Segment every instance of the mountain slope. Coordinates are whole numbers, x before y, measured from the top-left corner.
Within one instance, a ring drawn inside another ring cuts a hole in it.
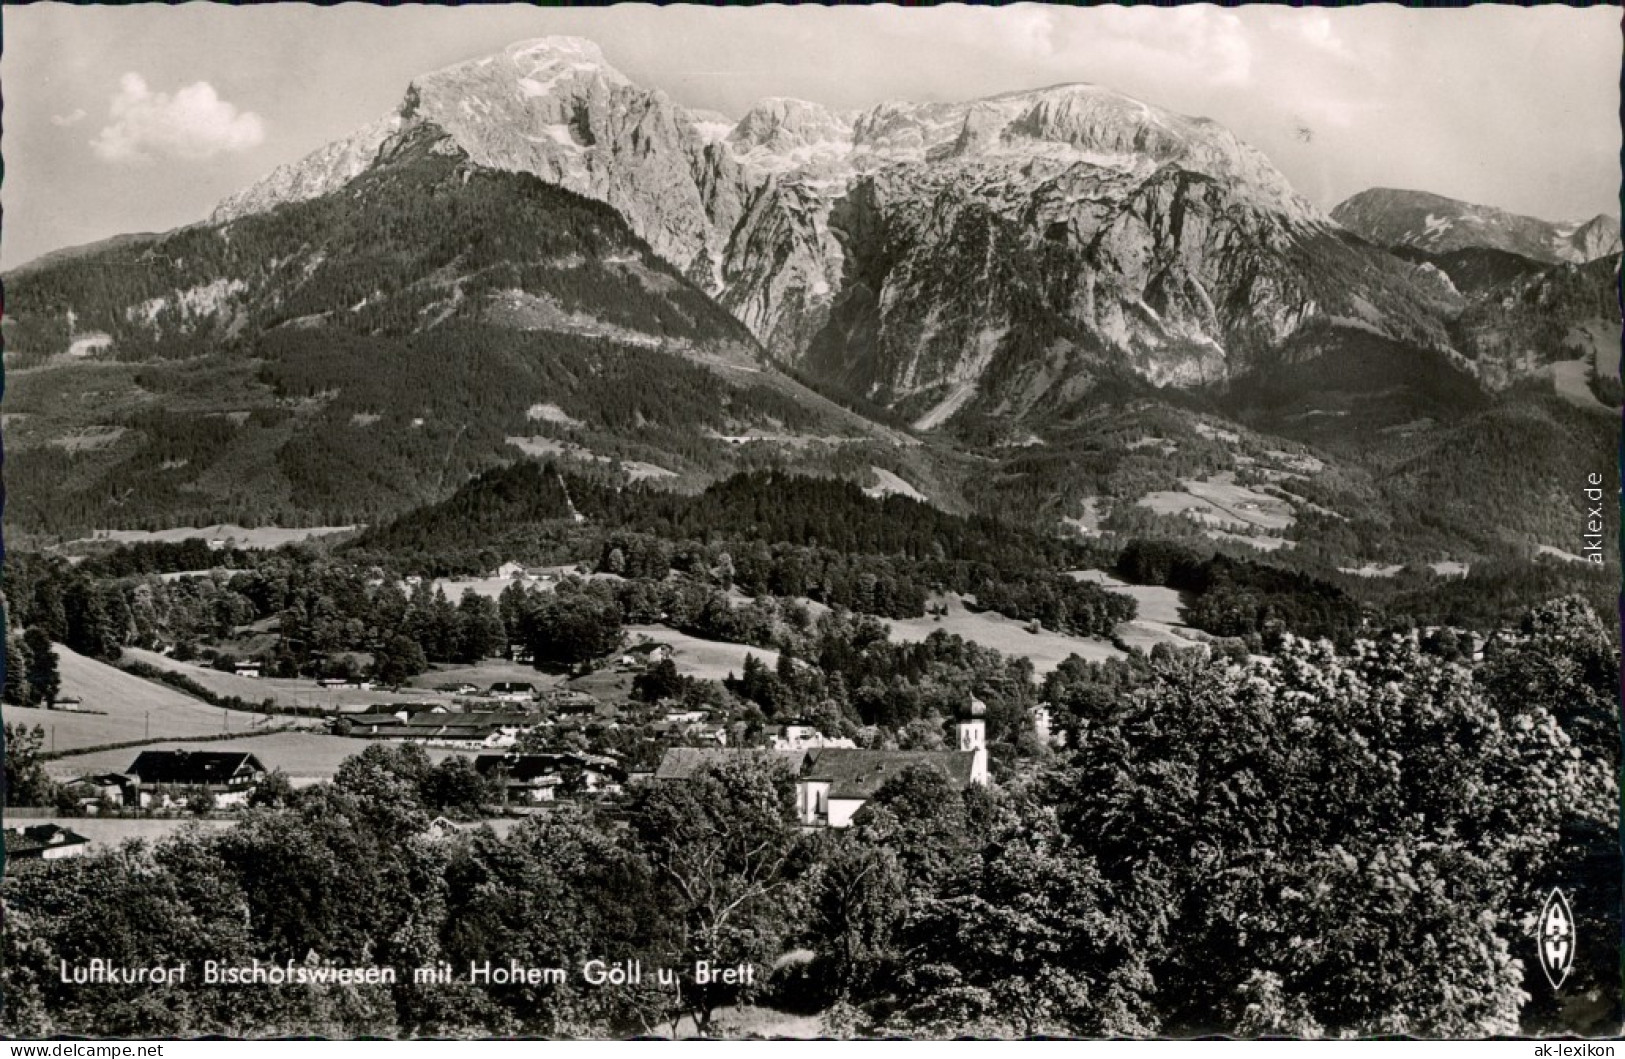
[[[1620,220],[1603,214],[1584,222],[1555,223],[1421,191],[1375,188],[1356,194],[1334,208],[1330,216],[1340,224],[1381,247],[1405,247],[1437,254],[1480,247],[1505,251],[1547,263],[1583,263],[1621,252]]]
[[[545,37],[417,78],[393,114],[222,203],[216,219],[243,217],[346,185],[391,135],[432,123],[479,165],[531,174],[612,205],[654,250],[715,297],[780,361],[835,391],[888,406],[930,430],[964,415],[1047,416],[1112,378],[1134,377],[1160,385],[1218,381],[1261,370],[1310,324],[1361,329],[1445,357],[1451,344],[1440,318],[1456,308],[1456,294],[1409,265],[1343,236],[1335,224],[1295,193],[1263,155],[1211,120],[1176,115],[1095,85],[1069,84],[958,103],[888,102],[851,115],[800,100],[765,99],[737,122],[691,111],[629,81],[587,40]]]
[[[646,475],[706,477],[752,457],[724,437],[757,434],[891,445],[895,438],[764,366],[759,348],[742,327],[648,248],[610,208],[527,176],[477,167],[435,127],[421,124],[392,138],[363,176],[327,196],[129,246],[115,246],[7,278],[8,448],[27,455],[8,468],[9,514],[20,528],[50,531],[193,521],[364,521],[441,495],[477,468],[530,451],[640,461]],[[806,461],[826,459],[827,447],[809,446]]]

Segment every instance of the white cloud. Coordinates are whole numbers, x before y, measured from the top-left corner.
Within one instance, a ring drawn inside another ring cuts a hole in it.
[[[1042,7],[1027,5],[989,10],[989,14],[995,16],[991,26],[983,26],[984,31],[990,30],[984,41],[996,40],[1002,37],[1004,44],[1016,54],[1029,59],[1046,59],[1054,55],[1054,21],[1050,11]]]
[[[1081,52],[1092,54],[1097,62],[1118,68],[1164,71],[1173,76],[1182,76],[1208,86],[1233,86],[1248,83],[1252,74],[1253,52],[1244,23],[1236,14],[1207,6],[1188,6],[1176,8],[1116,7],[1102,6],[1081,11],[1073,46]]]
[[[127,72],[121,80],[120,89],[110,100],[109,121],[90,144],[98,156],[108,161],[142,160],[161,155],[191,160],[200,160],[253,148],[265,140],[263,122],[257,114],[240,110],[233,104],[220,98],[211,84],[199,81],[172,94],[153,92],[139,74]]]
[[[1311,47],[1326,54],[1345,61],[1350,61],[1355,57],[1346,43],[1334,30],[1330,16],[1324,10],[1312,12],[1295,12],[1298,16],[1296,28],[1301,39]]]
[[[83,120],[87,115],[85,110],[80,107],[65,115],[51,115],[50,122],[57,127],[66,127],[74,125]]]

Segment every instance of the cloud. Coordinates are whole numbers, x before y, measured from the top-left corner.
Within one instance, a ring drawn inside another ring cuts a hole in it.
[[[57,127],[66,127],[74,125],[83,120],[87,115],[85,110],[80,107],[65,115],[51,115],[50,122]]]
[[[1351,61],[1355,58],[1349,47],[1335,31],[1330,16],[1325,11],[1294,12],[1299,15],[1294,25],[1301,40],[1314,49],[1344,61]]]
[[[152,92],[140,74],[128,73],[121,79],[119,91],[110,99],[109,122],[90,143],[97,156],[108,161],[144,160],[160,155],[195,161],[251,149],[265,140],[262,118],[220,98],[213,86],[201,81],[173,93]]]
[[[992,26],[983,26],[984,32],[990,31],[983,41],[1002,39],[1005,46],[1016,54],[1029,59],[1049,59],[1055,52],[1054,36],[1055,26],[1051,12],[1044,8],[1027,4],[988,10],[994,17]]]
[[[1250,82],[1254,56],[1245,24],[1236,14],[1206,6],[1187,6],[1178,8],[1102,7],[1082,11],[1073,26],[1072,51],[1092,56],[1096,63],[1110,68],[1165,71],[1207,86],[1237,86]]]

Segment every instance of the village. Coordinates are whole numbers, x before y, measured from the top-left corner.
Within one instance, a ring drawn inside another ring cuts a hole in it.
[[[249,681],[295,699],[290,708],[267,695],[262,715],[222,709],[220,739],[197,735],[51,754],[48,767],[58,786],[54,806],[11,810],[25,822],[6,829],[8,855],[17,860],[52,860],[76,856],[127,837],[155,837],[193,821],[225,826],[255,805],[270,804],[267,789],[304,787],[330,779],[344,761],[372,745],[418,747],[432,761],[465,760],[482,784],[474,801],[432,819],[430,828],[446,832],[490,822],[503,829],[528,816],[623,800],[636,783],[684,782],[713,764],[747,756],[779,763],[795,777],[797,816],[804,828],[843,828],[885,782],[916,766],[934,770],[960,789],[989,783],[985,704],[970,698],[941,734],[940,749],[887,749],[877,729],[840,732],[826,721],[800,717],[774,723],[726,696],[695,694],[701,683],[683,671],[735,680],[733,668],[719,674],[712,653],[725,646],[656,628],[631,631],[618,648],[577,675],[537,670],[529,646],[519,642],[474,667],[432,669],[410,684],[387,688],[356,674],[277,681],[261,660],[245,659],[209,669],[179,662],[171,648],[132,651],[137,666],[121,670],[56,647],[67,681],[50,708],[16,710],[65,723],[86,722],[98,734],[131,703],[168,688],[132,675],[151,658],[198,687],[236,691]],[[506,564],[473,591],[495,584],[549,585],[559,573]],[[1039,738],[1050,740],[1048,707],[1033,711]],[[745,672],[774,651],[739,654]],[[146,709],[143,736],[150,734],[152,710]],[[48,722],[54,748],[57,724]]]
[[[794,776],[797,818],[804,828],[844,828],[883,785],[913,768],[932,769],[960,790],[989,783],[984,703],[972,699],[954,725],[954,745],[944,750],[888,750],[857,747],[850,738],[829,736],[801,720],[768,729],[766,746],[728,746],[727,728],[707,720],[702,710],[668,714],[648,727],[660,748],[656,767],[638,767],[613,751],[518,748],[549,745],[545,733],[556,725],[543,711],[454,712],[443,706],[411,706],[393,714],[371,711],[339,717],[332,726],[351,738],[448,749],[493,748],[470,757],[473,771],[484,783],[479,816],[474,820],[435,816],[429,830],[448,832],[488,819],[519,818],[572,802],[618,799],[631,784],[685,782],[712,765],[745,756],[781,765]],[[76,775],[60,785],[73,816],[103,824],[118,820],[227,819],[259,803],[258,794],[275,780],[272,772],[252,751],[176,749],[140,750],[124,770]],[[7,855],[18,860],[52,860],[83,855],[93,844],[82,821],[64,820],[6,828]],[[511,685],[501,691],[514,706],[526,705]],[[582,699],[554,699],[552,705],[579,706]]]

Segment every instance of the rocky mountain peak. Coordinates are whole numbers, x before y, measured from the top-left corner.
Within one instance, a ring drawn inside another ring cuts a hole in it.
[[[787,151],[795,148],[851,141],[851,120],[817,103],[787,97],[771,97],[757,102],[733,129],[728,138],[730,143],[740,150],[763,148],[776,151]]]
[[[1620,254],[1622,246],[1620,219],[1605,214],[1599,214],[1591,220],[1578,226],[1568,237],[1568,243],[1574,247],[1580,261],[1590,261],[1604,256]]]
[[[413,84],[423,94],[435,93],[458,97],[458,102],[467,102],[473,107],[496,102],[492,97],[531,100],[567,98],[602,87],[632,87],[632,82],[607,62],[597,44],[581,38],[556,36],[518,42],[495,54],[451,65],[418,78]]]
[[[970,408],[1015,415],[1103,371],[1123,370],[1160,385],[1210,382],[1244,371],[1316,320],[1353,320],[1358,328],[1438,347],[1446,342],[1439,328],[1408,305],[1412,268],[1344,245],[1334,224],[1296,193],[1264,155],[1212,120],[1179,115],[1098,85],[1071,83],[959,102],[886,101],[853,115],[793,97],[763,99],[738,120],[682,107],[615,72],[592,42],[544,37],[417,78],[397,114],[237,200],[253,209],[335,190],[389,138],[431,124],[481,167],[526,173],[611,205],[653,250],[710,293],[780,360],[936,426]],[[1371,275],[1373,290],[1351,293],[1340,275]],[[983,390],[983,375],[1019,381],[1019,395],[1003,384]]]

